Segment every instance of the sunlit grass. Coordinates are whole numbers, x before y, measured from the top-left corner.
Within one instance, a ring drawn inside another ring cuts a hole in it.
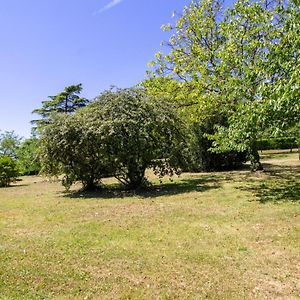
[[[13,187],[0,190],[0,299],[199,299],[206,298],[213,299],[274,299],[278,298],[295,299],[300,295],[300,194],[299,162],[295,153],[282,158],[272,157],[273,161],[265,161],[266,172],[254,173],[244,171],[221,173],[185,174],[171,182],[166,179],[163,186],[157,180],[149,190],[135,193],[123,191],[116,187],[94,194],[65,194],[59,183],[46,181],[40,177],[27,178]]]

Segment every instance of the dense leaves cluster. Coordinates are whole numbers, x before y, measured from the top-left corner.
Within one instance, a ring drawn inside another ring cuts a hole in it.
[[[34,137],[23,140],[20,144],[19,147],[16,149],[17,163],[19,170],[22,175],[36,175],[39,173],[41,168],[40,164],[39,155],[39,142],[38,138]]]
[[[152,168],[159,176],[172,175],[180,171],[179,166],[182,165],[185,133],[183,123],[174,111],[166,101],[159,101],[153,97],[147,95],[140,89],[126,89],[125,90],[109,91],[102,94],[92,104],[72,115],[67,116],[60,114],[53,116],[50,123],[44,130],[42,136],[42,159],[45,173],[54,175],[65,174],[64,183],[68,188],[74,181],[80,180],[83,184],[85,189],[93,189],[100,184],[102,178],[113,175],[121,182],[130,188],[136,188],[145,184],[145,174],[146,168]]]
[[[231,9],[224,10],[222,0],[195,0],[188,5],[174,25],[165,25],[164,29],[173,33],[167,44],[169,50],[168,54],[157,53],[155,60],[150,64],[153,68],[148,79],[144,84],[149,93],[156,95],[169,95],[184,116],[194,123],[208,129],[203,136],[212,139],[212,151],[221,153],[234,151],[247,153],[254,169],[261,168],[255,142],[267,129],[275,135],[299,123],[300,108],[299,85],[299,29],[299,1],[263,0],[237,0]],[[212,119],[215,124],[208,126]]]
[[[1,156],[0,159],[0,187],[6,187],[10,185],[10,183],[15,181],[17,176],[18,176],[18,171],[16,163],[11,157],[7,156]]]

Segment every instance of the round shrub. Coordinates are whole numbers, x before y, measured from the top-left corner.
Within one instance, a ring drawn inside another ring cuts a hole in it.
[[[41,137],[41,153],[40,157],[42,166],[42,172],[53,176],[64,175],[62,182],[67,191],[73,183],[80,180],[83,185],[84,190],[94,190],[101,183],[101,179],[109,174],[107,159],[104,153],[101,140],[96,132],[87,128],[86,114],[78,115],[80,114],[70,115],[58,114],[52,116],[48,125],[43,129]]]
[[[129,188],[137,188],[142,186],[146,183],[145,176],[145,169],[152,168],[158,176],[171,175],[180,172],[179,166],[182,165],[183,155],[185,148],[185,136],[184,126],[177,114],[166,101],[159,101],[138,89],[123,89],[125,90],[109,91],[102,94],[93,103],[71,115],[64,115],[60,114],[52,117],[49,124],[43,131],[41,139],[41,156],[44,172],[53,175],[65,174],[63,182],[68,189],[74,181],[80,180],[86,190],[93,189],[100,184],[103,177],[114,176]]]
[[[143,90],[135,89],[123,89],[115,92],[109,91],[99,96],[97,100],[86,109],[87,129],[98,133],[102,140],[106,154],[115,177],[129,188],[136,188],[145,184],[145,169],[152,168],[158,176],[171,175],[180,172],[180,167],[184,158],[185,144],[185,127],[177,113],[167,101],[163,99],[158,99],[145,94]]]

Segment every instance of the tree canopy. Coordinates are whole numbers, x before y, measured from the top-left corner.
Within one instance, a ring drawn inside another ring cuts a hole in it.
[[[194,1],[185,7],[182,14],[174,25],[167,24],[162,28],[173,33],[167,44],[169,51],[166,55],[161,52],[156,54],[156,59],[151,63],[152,69],[149,73],[150,77],[143,83],[150,94],[171,96],[177,107],[189,118],[205,124],[208,120],[214,119],[215,135],[208,132],[211,138],[215,139],[214,151],[247,150],[254,167],[258,166],[258,156],[255,146],[255,141],[265,129],[273,126],[274,130],[295,125],[299,118],[299,7],[296,1],[285,2],[278,0],[238,0],[231,9],[224,10],[222,1],[218,0]]]
[[[60,114],[51,117],[49,124],[42,132],[42,162],[46,173],[54,175],[66,174],[64,181],[68,187],[73,181],[81,180],[85,189],[93,189],[100,183],[102,178],[108,176],[114,176],[129,188],[136,188],[145,185],[145,169],[151,167],[159,176],[170,175],[178,171],[183,159],[184,140],[185,136],[184,125],[175,112],[166,101],[159,101],[155,98],[146,94],[140,89],[126,89],[114,91],[107,91],[100,95],[97,100],[73,115],[64,116]]]
[[[41,126],[47,125],[49,121],[49,118],[52,113],[60,113],[67,114],[74,113],[76,110],[85,106],[89,103],[88,99],[80,97],[80,94],[82,90],[82,84],[77,84],[79,85],[74,85],[68,86],[60,93],[54,96],[48,96],[49,100],[42,101],[42,107],[38,109],[33,110],[33,114],[37,114],[42,118],[37,120],[33,120],[32,123]]]

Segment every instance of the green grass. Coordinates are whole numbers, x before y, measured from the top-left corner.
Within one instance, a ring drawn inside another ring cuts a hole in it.
[[[0,190],[0,299],[220,299],[300,299],[300,168],[296,153],[287,156],[265,161],[266,171],[257,173],[247,171],[195,174],[185,174],[171,182],[165,179],[165,185],[159,185],[157,180],[148,191],[136,193],[125,192],[115,187],[97,194],[65,193],[59,183],[46,181],[38,177],[24,177],[23,181],[12,187]]]

